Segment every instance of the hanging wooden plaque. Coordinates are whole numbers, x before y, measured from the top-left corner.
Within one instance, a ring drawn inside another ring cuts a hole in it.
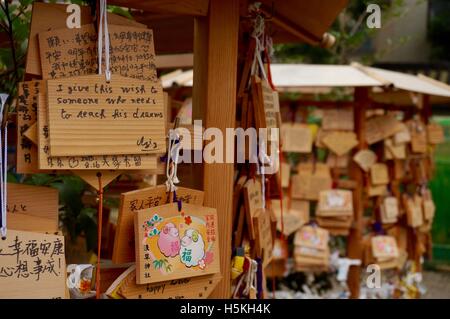
[[[430,190],[426,190],[423,196],[423,207],[424,219],[428,221],[432,221],[434,217],[436,208],[433,200],[431,195],[431,191]]]
[[[329,153],[327,157],[326,164],[331,168],[340,168],[344,169],[348,168],[349,160],[349,156],[350,155],[346,154],[339,156],[333,153]]]
[[[381,221],[386,224],[393,223],[397,222],[397,219],[399,214],[399,210],[397,198],[393,196],[389,196],[385,198],[384,198],[383,202],[380,208],[381,210]]]
[[[395,144],[391,138],[389,138],[384,140],[384,153],[385,159],[389,160],[392,159],[405,159],[406,157],[406,144]]]
[[[383,163],[377,163],[373,165],[372,166],[370,170],[371,181],[373,185],[385,185],[389,183],[389,177],[387,165]]]
[[[283,152],[309,153],[312,151],[312,136],[310,128],[306,124],[292,123],[283,123],[281,129],[281,134],[283,142]]]
[[[372,151],[368,149],[358,151],[354,156],[353,159],[361,168],[363,170],[366,172],[369,172],[370,168],[376,163],[377,159],[377,158],[376,154]]]
[[[138,211],[134,216],[135,226],[136,270],[136,284],[143,284],[212,274],[220,272],[219,244],[216,209],[183,203],[181,210],[179,212],[177,203],[174,203]]]
[[[34,2],[33,5],[30,29],[28,42],[28,46],[25,69],[26,73],[39,76],[42,75],[40,57],[38,38],[38,33],[67,27],[67,19],[70,15],[66,12],[68,4],[62,4],[38,2]],[[132,26],[135,27],[146,28],[146,26],[135,21],[119,15],[108,13],[107,19],[109,24],[114,25]],[[87,6],[80,6],[80,24],[84,25],[92,22],[91,9]],[[65,30],[70,31],[70,29]]]
[[[127,78],[113,74],[110,83],[106,82],[105,75],[88,75],[76,77],[51,80],[47,80],[48,96],[50,151],[50,156],[101,155],[138,154],[162,153],[166,149],[165,140],[165,125],[163,95],[160,83]]]
[[[327,109],[323,111],[322,125],[321,127],[325,130],[335,130],[354,131],[354,119],[353,108],[337,108],[335,109]]]
[[[94,74],[97,73],[98,63],[97,34],[92,23],[73,29],[58,29],[39,33],[39,42],[42,71],[43,79],[52,79]],[[108,28],[110,39],[110,61],[112,74],[144,80],[156,81],[156,73],[155,56],[152,30],[142,28],[109,24]]]
[[[258,110],[259,127],[262,128],[275,128],[279,127],[278,124],[278,113],[276,109],[279,102],[274,100],[275,97],[273,93],[272,89],[269,84],[265,80],[261,80],[257,85],[259,92],[259,98],[261,99],[263,107],[261,110]]]
[[[417,153],[426,153],[427,151],[427,139],[426,128],[424,124],[420,121],[418,120],[412,120],[408,122],[408,126],[410,131],[411,137],[411,148],[412,152]]]
[[[291,194],[293,198],[298,199],[314,200],[318,200],[320,191],[327,190],[332,188],[332,180],[329,168],[326,164],[321,163],[317,163],[314,165],[311,163],[302,164],[304,163],[298,165],[298,173],[292,176],[292,185]]]
[[[12,230],[8,230],[6,240],[0,240],[0,287],[0,298],[19,299],[65,298],[66,294],[66,273],[65,264],[64,237],[31,232]]]
[[[58,190],[54,188],[12,183],[7,183],[7,216],[8,228],[17,230],[54,233],[58,231],[58,215],[59,211],[58,194]]]
[[[16,110],[17,112],[17,138],[16,161],[16,169],[17,173],[23,174],[38,173],[38,149],[36,145],[25,136],[25,132],[29,129],[29,127],[36,123],[37,116],[38,94],[43,88],[43,81],[28,81],[18,83],[18,94]]]
[[[258,210],[262,208],[262,186],[260,181],[256,178],[250,178],[244,186],[244,200],[246,211],[246,221],[248,228],[249,235],[250,239],[255,239],[256,235],[253,220],[256,215]]]
[[[374,257],[378,259],[382,259],[397,258],[399,254],[396,241],[394,237],[390,236],[372,236],[371,241],[372,253]]]
[[[140,285],[136,284],[136,275],[135,266],[133,265],[124,278],[120,278],[120,282],[118,284],[117,293],[125,299],[204,299],[208,297],[222,277],[219,273],[211,275],[201,276],[176,280]]]
[[[403,202],[404,206],[406,209],[407,217],[407,221],[408,225],[414,228],[415,228],[419,227],[423,225],[423,220],[422,201],[421,197],[415,194],[413,198],[408,196],[409,195],[403,194]]]
[[[394,116],[390,115],[384,115],[380,116],[376,116],[371,118],[367,120],[365,125],[366,129],[366,140],[368,144],[373,144],[382,140],[402,130],[400,123]]]
[[[269,264],[272,259],[273,247],[272,227],[271,222],[271,216],[272,212],[267,209],[259,209],[256,214],[253,218],[253,222],[255,231],[255,241],[256,255],[262,258],[263,268],[265,268]]]
[[[393,139],[394,139],[394,143],[397,144],[409,143],[411,140],[411,136],[408,128],[406,124],[404,123],[400,123],[398,124],[400,128],[398,132],[394,134]]]
[[[442,126],[436,123],[429,123],[427,126],[427,130],[428,142],[431,144],[439,144],[444,142],[445,138],[444,131]]]
[[[368,189],[367,193],[368,192],[369,197],[383,196],[387,193],[387,189],[386,185],[369,185]]]
[[[294,241],[295,246],[302,246],[307,248],[311,248],[319,250],[324,251],[328,249],[328,245],[329,235],[328,231],[322,228],[314,226],[304,226],[297,232],[295,236]]]
[[[338,216],[353,215],[353,200],[352,191],[346,190],[332,189],[334,190],[325,190],[320,192],[317,213],[318,216]]]
[[[287,188],[289,187],[291,171],[290,164],[285,162],[282,162],[281,165],[281,185],[283,188]]]
[[[38,101],[38,143],[39,151],[38,149],[39,169],[64,170],[128,170],[157,169],[157,160],[156,155],[148,154],[122,155],[104,155],[82,156],[50,156],[50,138],[48,120],[48,109],[46,101],[46,97],[44,93],[40,93]]]
[[[340,156],[344,155],[357,145],[358,145],[358,141],[354,132],[335,131],[328,134],[321,140],[323,144],[337,155]]]
[[[170,194],[167,191],[166,185],[157,185],[159,186],[145,188],[121,194],[120,206],[117,223],[112,257],[112,261],[117,264],[133,262],[135,258],[134,231],[134,216],[137,211],[150,208],[168,203]],[[204,193],[203,191],[196,190],[183,187],[178,187],[176,193],[178,199],[185,203],[196,205],[203,205]]]

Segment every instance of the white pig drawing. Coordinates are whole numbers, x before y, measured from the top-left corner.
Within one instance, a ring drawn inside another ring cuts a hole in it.
[[[205,245],[201,234],[197,230],[189,228],[185,231],[184,235],[181,239],[181,243],[180,256],[181,262],[188,267],[197,266],[201,260],[203,260],[205,253],[204,249]]]

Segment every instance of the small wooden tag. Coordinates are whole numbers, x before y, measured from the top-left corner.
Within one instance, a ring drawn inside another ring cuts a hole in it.
[[[292,186],[291,193],[293,198],[298,199],[314,200],[318,200],[320,191],[327,190],[332,188],[332,180],[329,168],[326,164],[320,163],[316,163],[315,165],[311,164],[300,164],[298,167],[298,174],[292,176]]]
[[[181,213],[176,202],[139,211],[134,215],[135,227],[136,271],[136,280],[137,284],[151,283],[219,273],[220,267],[218,240],[219,232],[217,226],[217,216],[216,209],[183,203]]]
[[[353,216],[353,200],[352,191],[346,190],[332,189],[334,190],[329,190],[321,191],[319,196],[319,200],[317,212],[317,216]]]
[[[324,229],[319,227],[309,226],[303,226],[296,234],[294,240],[294,244],[297,246],[301,246],[314,249],[321,250],[328,250],[328,245],[329,235],[328,231]]]
[[[283,123],[281,129],[281,134],[283,142],[283,152],[310,153],[312,149],[312,136],[310,128],[306,124],[292,123]]]
[[[389,160],[392,159],[405,159],[406,157],[406,144],[395,144],[391,138],[389,138],[384,140],[384,153],[385,159]]]
[[[0,287],[0,298],[17,299],[31,299],[54,298],[64,299],[66,295],[66,275],[64,241],[64,237],[31,232],[12,230],[8,230],[6,240],[0,239]]]
[[[429,123],[427,126],[427,130],[428,142],[431,144],[439,144],[444,142],[445,138],[444,131],[442,126],[436,123]]]
[[[400,128],[398,132],[393,136],[394,142],[395,144],[399,144],[408,143],[411,141],[411,136],[408,128],[405,123],[400,123],[398,124]]]
[[[397,222],[397,218],[399,214],[399,210],[397,198],[393,196],[389,196],[389,197],[384,198],[383,203],[380,208],[381,208],[381,221],[386,224],[393,223]]]
[[[157,206],[163,205],[169,202],[169,197],[171,194],[167,192],[166,185],[157,185],[159,186],[145,188],[121,194],[120,206],[116,228],[112,260],[116,264],[133,262],[135,258],[134,231],[134,216],[138,210],[146,209]],[[183,187],[177,187],[177,198],[183,202],[195,205],[203,205],[204,193],[203,191],[196,190]]]
[[[17,138],[16,161],[16,169],[17,173],[25,174],[36,173],[38,172],[38,150],[37,145],[32,142],[25,136],[25,132],[34,124],[36,123],[37,115],[38,94],[43,89],[43,81],[28,81],[18,83],[18,94],[16,110],[17,110]]]
[[[399,255],[397,244],[395,238],[391,236],[373,236],[371,239],[372,253],[375,258],[380,259],[397,258]]]
[[[357,145],[358,145],[358,141],[354,132],[346,132],[336,131],[326,135],[322,140],[323,144],[332,151],[339,156],[344,155]]]
[[[377,159],[377,158],[376,154],[372,151],[368,149],[358,151],[354,156],[353,159],[361,168],[363,170],[366,172],[369,172],[370,168],[376,163]]]
[[[405,209],[406,207],[407,217],[407,221],[408,225],[414,228],[420,227],[423,223],[422,198],[418,195],[414,195],[414,197],[412,198],[405,194],[403,196],[403,201]]]
[[[47,80],[48,96],[50,151],[50,156],[99,155],[140,154],[163,153],[166,148],[166,140],[163,94],[160,83],[127,78],[113,74],[110,83],[106,82],[105,75],[88,75],[76,77],[52,80]]]
[[[370,171],[372,185],[385,185],[389,183],[389,177],[387,165],[383,163],[377,163],[373,165],[372,164]]]
[[[411,148],[414,153],[426,153],[427,149],[427,137],[425,125],[420,121],[416,120],[412,120],[408,122],[408,126],[410,131],[411,137]]]
[[[271,214],[270,210],[265,209],[259,209],[256,214],[253,218],[253,222],[255,231],[255,247],[257,252],[257,256],[262,257],[263,267],[264,268],[269,264],[272,259],[273,245],[272,229],[271,220]]]
[[[244,199],[246,214],[246,220],[248,228],[250,239],[256,239],[256,234],[253,221],[256,215],[258,210],[262,208],[262,189],[261,182],[256,178],[250,178],[244,186]]]
[[[394,116],[390,115],[383,115],[381,116],[376,116],[366,120],[366,140],[368,144],[373,144],[382,140],[402,130],[400,123]]]
[[[354,116],[352,108],[344,108],[342,109],[328,109],[324,110],[322,121],[322,125],[321,127],[325,130],[335,130],[354,131]]]

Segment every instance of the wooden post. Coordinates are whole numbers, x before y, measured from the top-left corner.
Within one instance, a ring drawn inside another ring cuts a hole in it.
[[[362,259],[363,255],[362,235],[363,231],[364,191],[364,173],[355,162],[351,161],[350,178],[356,182],[356,187],[353,192],[354,206],[354,221],[348,239],[347,254],[350,259]],[[359,143],[355,152],[362,149],[366,149],[367,145],[365,138],[365,119],[366,110],[369,105],[369,88],[363,87],[355,88],[354,102],[354,117],[356,133]],[[361,266],[352,266],[349,271],[347,283],[351,294],[351,298],[358,298],[360,290],[360,282]]]
[[[194,75],[193,112],[194,118],[204,118],[205,128],[213,127],[218,128],[225,134],[226,128],[235,128],[238,41],[239,19],[239,0],[210,0],[208,17],[204,20],[197,18],[195,22],[194,59]],[[232,217],[234,164],[225,164],[213,163],[215,164],[204,164],[204,171],[203,184],[205,192],[205,206],[216,207],[218,215],[218,227],[220,234],[220,254],[222,279],[211,295],[211,298],[229,298],[231,294],[230,282]]]

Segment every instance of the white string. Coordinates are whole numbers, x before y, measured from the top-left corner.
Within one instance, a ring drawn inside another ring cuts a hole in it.
[[[265,185],[265,164],[268,163],[270,167],[271,165],[271,161],[265,150],[266,148],[264,139],[261,139],[260,144],[259,155],[259,161],[257,161],[257,168],[259,171],[261,176],[262,184],[262,208],[265,209],[266,207]],[[258,164],[260,160],[261,164]]]
[[[4,149],[3,150],[3,156],[0,156],[0,178],[1,186],[0,195],[2,204],[1,205],[1,225],[0,229],[1,237],[5,238],[7,234],[7,172],[7,125],[5,125],[4,139],[2,139],[1,128],[0,131],[0,150]],[[0,94],[0,122],[3,122],[3,112],[4,106],[8,97],[8,94]],[[3,147],[1,146],[3,141]]]
[[[109,82],[111,78],[110,65],[110,43],[107,18],[107,0],[100,0],[100,13],[99,17],[98,38],[98,73],[102,75],[102,68],[103,46],[103,39],[104,37],[105,51],[105,68],[106,68],[105,72],[106,80]]]
[[[176,130],[171,129],[169,133],[169,139],[167,156],[166,175],[167,180],[166,182],[167,192],[175,192],[177,188],[175,184],[179,183],[179,180],[177,176],[177,169],[181,144],[179,135]]]

